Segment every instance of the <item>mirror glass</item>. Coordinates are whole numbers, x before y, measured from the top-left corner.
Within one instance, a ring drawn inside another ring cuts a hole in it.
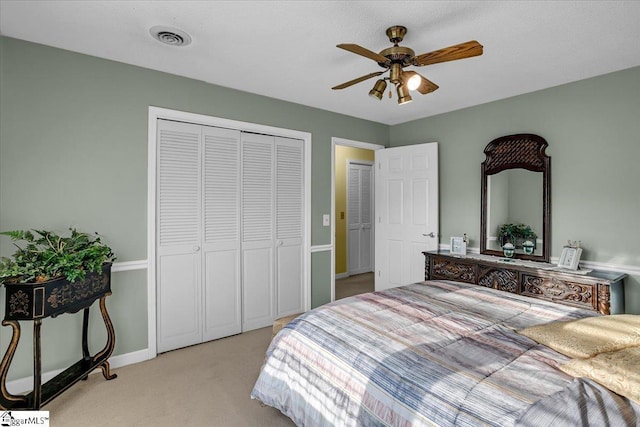
[[[487,229],[486,250],[502,251],[502,246],[508,241],[514,244],[517,254],[525,254],[523,243],[529,240],[534,246],[530,254],[537,256],[543,256],[543,173],[520,169],[509,169],[487,176]],[[517,236],[520,229],[533,232],[522,236]],[[510,223],[516,226],[523,225],[527,227],[509,227]]]
[[[481,165],[481,221],[480,250],[482,254],[537,261],[550,262],[550,218],[551,158],[544,153],[548,145],[544,138],[533,134],[516,134],[496,138],[485,147],[485,160]]]

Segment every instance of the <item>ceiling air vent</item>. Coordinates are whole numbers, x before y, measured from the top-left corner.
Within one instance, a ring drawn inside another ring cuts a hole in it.
[[[191,44],[191,37],[186,33],[180,30],[172,28],[161,26],[154,26],[149,30],[152,37],[165,44],[173,46],[185,46]]]

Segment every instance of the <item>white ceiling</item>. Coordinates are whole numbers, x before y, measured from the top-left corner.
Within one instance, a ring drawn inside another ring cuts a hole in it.
[[[184,76],[219,85],[392,125],[640,65],[640,1],[233,1],[28,1],[0,0],[0,34],[12,37]],[[482,56],[417,68],[413,68],[441,87],[429,95],[413,94],[413,103],[399,106],[395,97],[379,101],[367,95],[375,78],[339,91],[329,89],[338,84],[381,69],[375,62],[335,47],[338,43],[355,43],[376,52],[391,46],[385,34],[386,27],[403,24],[409,30],[401,45],[413,48],[419,54],[475,39],[485,47]],[[187,47],[166,46],[151,38],[148,30],[158,24],[186,31],[194,41]]]

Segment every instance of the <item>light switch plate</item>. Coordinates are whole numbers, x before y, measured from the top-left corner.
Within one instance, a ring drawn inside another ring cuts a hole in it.
[[[330,215],[328,214],[323,214],[323,226],[330,226]]]

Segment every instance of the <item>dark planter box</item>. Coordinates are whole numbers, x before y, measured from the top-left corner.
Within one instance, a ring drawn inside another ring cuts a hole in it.
[[[31,320],[55,316],[67,312],[73,313],[90,306],[95,300],[110,291],[111,263],[104,263],[101,273],[92,272],[87,274],[84,280],[78,280],[72,283],[64,278],[60,278],[40,283],[17,283],[13,284],[5,283],[6,292],[5,311],[5,320]]]

